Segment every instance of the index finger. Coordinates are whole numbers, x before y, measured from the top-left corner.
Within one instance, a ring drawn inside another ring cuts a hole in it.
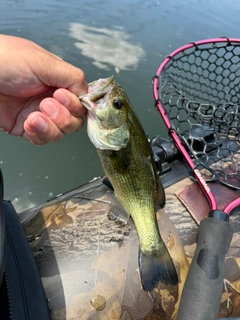
[[[82,116],[86,113],[86,109],[81,103],[78,97],[66,89],[58,89],[54,92],[53,96],[57,101],[68,109],[71,114],[77,117]]]

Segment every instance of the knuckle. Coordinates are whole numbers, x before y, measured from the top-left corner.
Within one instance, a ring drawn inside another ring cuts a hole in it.
[[[64,123],[64,124],[61,129],[65,134],[69,134],[80,130],[82,127],[84,123],[83,117],[69,117],[71,118],[66,119]]]
[[[72,121],[68,118],[66,119],[65,119],[64,123],[61,129],[64,133],[69,133],[73,132],[73,125]]]

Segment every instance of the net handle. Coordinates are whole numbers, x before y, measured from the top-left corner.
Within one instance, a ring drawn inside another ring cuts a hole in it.
[[[222,292],[223,282],[224,276],[225,256],[228,250],[233,234],[233,229],[227,222],[213,218],[206,218],[201,221],[199,228],[197,246],[184,286],[179,307],[177,320],[202,320],[200,319],[216,320],[218,314]]]

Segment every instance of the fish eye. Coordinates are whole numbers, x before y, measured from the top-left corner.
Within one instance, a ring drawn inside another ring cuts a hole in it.
[[[113,106],[117,109],[121,109],[123,106],[123,101],[121,99],[117,98],[116,97],[113,101]]]

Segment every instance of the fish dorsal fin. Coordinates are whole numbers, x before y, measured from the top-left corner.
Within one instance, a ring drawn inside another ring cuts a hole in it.
[[[130,215],[125,209],[122,205],[118,199],[115,194],[114,195],[111,202],[109,209],[108,214],[109,219],[113,220],[117,220],[125,223],[126,224],[128,222]]]

